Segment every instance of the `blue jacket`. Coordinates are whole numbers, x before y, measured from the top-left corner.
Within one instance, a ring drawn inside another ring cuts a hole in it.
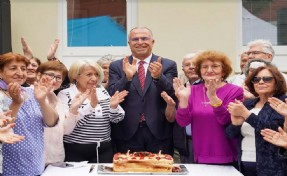
[[[265,103],[265,104],[261,110],[258,115],[251,114],[246,121],[248,123],[255,129],[255,140],[256,152],[257,176],[284,176],[284,164],[286,164],[282,157],[279,156],[279,148],[274,145],[270,143],[265,141],[260,133],[261,129],[269,128],[275,130],[277,130],[279,126],[283,126],[284,121],[284,117],[278,113],[270,107],[269,103]],[[241,157],[242,153],[241,146],[242,139],[241,130],[241,126],[236,126],[231,124],[225,129],[226,135],[230,138],[238,138],[238,154],[239,168],[241,168]],[[248,100],[244,102],[245,107],[249,110],[255,107],[256,103],[259,101],[259,97],[254,99]],[[283,95],[276,98],[278,98],[283,101],[287,97]]]

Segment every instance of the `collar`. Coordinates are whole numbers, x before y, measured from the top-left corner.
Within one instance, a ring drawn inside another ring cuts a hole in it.
[[[143,61],[148,64],[150,63],[152,57],[152,53],[151,55],[144,59]],[[136,58],[133,56],[133,59],[137,59],[137,66],[141,60]]]

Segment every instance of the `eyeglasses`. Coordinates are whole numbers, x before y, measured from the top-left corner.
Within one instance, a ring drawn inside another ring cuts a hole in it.
[[[135,42],[139,42],[139,40],[144,41],[144,42],[149,40],[152,38],[148,37],[134,37],[136,38],[131,38],[130,41]]]
[[[257,76],[253,77],[251,81],[252,81],[252,83],[256,84],[260,82],[262,79],[264,83],[269,83],[275,78],[270,76],[256,77]]]
[[[268,53],[260,51],[249,51],[251,52],[247,52],[245,53],[249,56],[251,54],[255,55],[262,54],[268,54]]]
[[[58,82],[62,81],[62,77],[61,76],[57,76],[52,73],[42,73],[47,76],[52,80],[55,78],[57,82],[58,80]]]
[[[212,70],[217,70],[223,67],[222,66],[222,65],[215,64],[210,66],[209,65],[201,65],[200,67],[202,71],[206,71],[210,68],[208,67],[211,67]]]

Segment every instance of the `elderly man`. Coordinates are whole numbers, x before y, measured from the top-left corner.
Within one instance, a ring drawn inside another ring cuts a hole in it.
[[[180,159],[181,163],[194,163],[194,159],[192,143],[191,126],[191,125],[186,126],[188,127],[181,127],[176,123],[174,127],[174,145],[175,149],[177,149],[180,155]],[[195,71],[194,61],[196,57],[200,52],[199,50],[199,52],[186,54],[183,58],[182,65],[182,69],[186,78],[188,79],[187,83],[185,83],[185,87],[187,84],[190,85],[195,84],[200,82],[200,80],[198,76]]]
[[[173,82],[173,78],[177,77],[177,67],[175,62],[171,60],[157,56],[152,53],[153,46],[155,41],[151,30],[145,27],[136,27],[131,30],[128,37],[128,42],[132,55],[123,59],[112,62],[109,69],[109,86],[108,90],[111,96],[117,91],[127,90],[130,93],[125,97],[125,101],[121,103],[121,105],[125,111],[125,115],[124,120],[113,126],[112,131],[112,135],[118,151],[121,152],[127,152],[128,149],[132,152],[141,151],[146,151],[158,153],[160,149],[163,153],[173,154],[172,135],[174,117],[171,121],[166,116],[164,112],[167,104],[160,94],[164,91],[173,98],[174,96],[174,90],[172,86]]]
[[[272,45],[269,41],[262,39],[258,39],[256,40],[250,41],[247,45],[248,49],[247,54],[249,58],[249,60],[252,59],[263,59],[271,62],[271,64],[275,55],[275,52]],[[283,73],[282,74],[287,82],[287,75]]]

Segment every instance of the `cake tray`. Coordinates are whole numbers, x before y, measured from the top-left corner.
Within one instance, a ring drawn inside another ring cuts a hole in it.
[[[97,173],[100,174],[104,174],[121,175],[188,175],[189,171],[187,169],[184,165],[174,165],[181,168],[180,169],[178,172],[115,172],[113,171],[113,167],[111,165],[103,164],[99,164],[97,169]]]

